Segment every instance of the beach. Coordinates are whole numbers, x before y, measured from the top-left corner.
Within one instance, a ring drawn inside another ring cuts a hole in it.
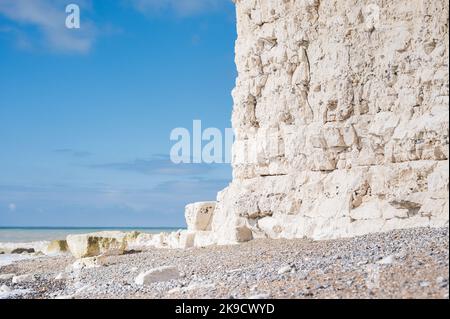
[[[94,299],[115,298],[119,299],[176,298],[244,298],[255,299],[278,298],[306,299],[325,298],[449,298],[449,228],[417,228],[407,230],[400,230],[346,239],[315,241],[304,239],[284,240],[260,239],[237,245],[182,249],[150,249],[143,251],[128,251],[123,255],[97,257],[82,265],[70,255],[43,256],[17,261],[0,268],[0,298],[75,299]],[[176,269],[176,276],[145,284],[137,284],[136,278],[142,273],[160,267]],[[26,280],[14,280],[12,275]]]

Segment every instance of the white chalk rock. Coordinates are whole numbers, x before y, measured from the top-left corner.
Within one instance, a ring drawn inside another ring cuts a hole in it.
[[[62,254],[67,253],[69,250],[66,240],[52,240],[45,249],[44,252],[45,255],[50,255],[50,256]]]
[[[195,232],[194,243],[193,247],[206,247],[211,246],[216,244],[216,239],[213,232],[211,231],[197,231],[199,232]]]
[[[55,280],[64,280],[68,279],[68,275],[65,273],[59,273],[55,278]]]
[[[390,256],[387,256],[378,261],[377,263],[383,265],[389,265],[394,263],[395,261],[395,257],[392,255],[388,255]]]
[[[291,272],[292,268],[289,266],[284,266],[280,268],[277,273],[281,275],[282,274],[288,273]]]
[[[2,285],[0,288],[0,292],[3,293],[8,293],[12,291],[13,290],[9,287],[5,285]]]
[[[0,280],[4,280],[7,281],[12,279],[12,278],[16,275],[11,273],[9,274],[0,274]]]
[[[189,232],[190,231],[206,231],[211,230],[211,223],[216,203],[214,202],[199,202],[197,203],[190,204],[185,207],[185,217]]]
[[[12,282],[13,284],[17,284],[33,282],[37,279],[36,278],[33,274],[24,274],[26,275],[15,276],[12,278]]]
[[[69,265],[66,269],[68,271],[75,271],[83,269],[97,268],[102,266],[105,262],[105,256],[98,256],[96,257],[89,257],[77,259],[73,264]]]
[[[168,281],[179,278],[180,274],[177,267],[171,266],[165,266],[161,267],[155,268],[145,272],[140,273],[135,279],[135,283],[138,285],[145,285],[157,282]]]
[[[101,232],[86,234],[69,235],[66,240],[70,251],[75,258],[91,257],[101,255],[114,255],[123,254],[127,247],[127,242],[135,239],[140,234],[135,232],[131,233],[128,233],[116,231],[107,231],[105,232]]]

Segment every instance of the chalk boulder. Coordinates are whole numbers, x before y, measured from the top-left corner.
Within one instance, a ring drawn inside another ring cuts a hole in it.
[[[135,280],[136,285],[146,285],[157,282],[167,281],[180,278],[180,274],[177,268],[173,266],[165,266],[161,267],[155,268],[145,272],[140,273]]]
[[[69,235],[66,240],[69,249],[75,258],[79,258],[92,257],[102,255],[116,255],[123,254],[127,248],[128,242],[134,240],[139,234],[135,232],[131,233],[128,233],[116,231],[109,231],[105,232],[100,232],[85,234]]]
[[[214,202],[200,202],[187,205],[185,209],[185,216],[186,222],[188,226],[188,230],[193,231],[206,231],[211,230],[211,224],[212,218],[216,203]]]

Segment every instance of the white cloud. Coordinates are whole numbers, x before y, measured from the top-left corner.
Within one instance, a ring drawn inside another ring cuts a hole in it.
[[[8,208],[10,212],[14,212],[15,211],[17,207],[15,203],[10,203],[8,206]]]
[[[16,25],[13,27],[23,32],[23,27],[33,27],[38,30],[44,41],[44,47],[52,48],[52,50],[69,52],[84,53],[88,52],[91,48],[95,39],[97,32],[94,25],[90,22],[83,18],[83,11],[81,14],[82,24],[80,29],[68,29],[64,26],[67,15],[65,11],[65,6],[70,2],[61,0],[0,0],[0,14],[11,20]],[[90,0],[78,0],[77,3],[82,7],[90,8]],[[28,35],[28,41],[36,44],[34,39],[32,42],[32,36]],[[24,41],[22,37],[21,41]]]
[[[219,9],[223,4],[230,0],[129,0],[133,5],[136,9],[144,13],[156,13],[167,10],[174,11],[177,15],[182,16],[189,16],[198,14]]]

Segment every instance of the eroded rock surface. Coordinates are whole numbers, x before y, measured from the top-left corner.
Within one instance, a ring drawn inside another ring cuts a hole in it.
[[[129,233],[117,231],[107,231],[103,232],[84,234],[69,235],[66,240],[69,250],[75,258],[80,258],[93,257],[101,255],[117,255],[122,254],[126,251],[129,241],[133,240],[140,234],[136,232],[129,232]]]
[[[233,93],[234,105],[232,121],[237,138],[233,146],[233,183],[219,194],[211,226],[215,242],[222,244],[241,242],[260,237],[322,239],[352,236],[395,229],[422,226],[438,227],[448,225],[449,145],[448,2],[444,0],[391,0],[383,1],[335,0],[236,0],[237,20],[236,64],[239,73]]]

